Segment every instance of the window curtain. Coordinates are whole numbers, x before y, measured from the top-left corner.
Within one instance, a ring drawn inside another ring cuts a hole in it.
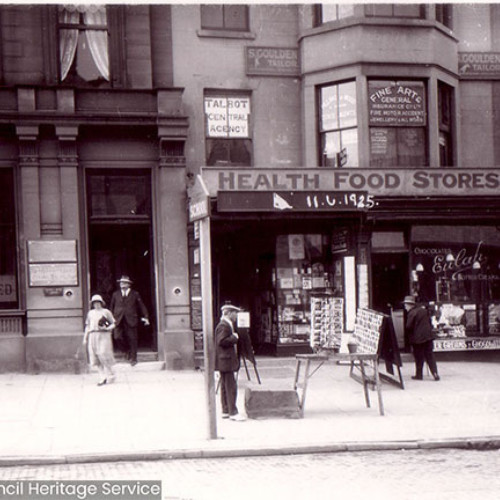
[[[110,80],[109,69],[108,40],[108,34],[106,30],[86,30],[87,39],[92,56],[101,75],[108,81]],[[107,24],[106,11],[104,7],[100,7],[96,12],[88,11],[84,12],[84,21],[86,25],[91,26],[95,25],[106,26]]]
[[[78,29],[63,29],[60,33],[59,44],[61,75],[61,80],[64,81],[67,76],[75,56],[78,40]],[[59,22],[66,24],[77,24],[79,20],[79,13],[76,11],[71,12],[67,10],[63,10],[59,12]]]

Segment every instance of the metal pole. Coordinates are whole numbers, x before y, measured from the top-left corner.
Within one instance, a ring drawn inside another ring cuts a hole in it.
[[[215,393],[214,372],[215,363],[213,331],[214,333],[212,298],[211,247],[210,224],[210,218],[205,216],[200,222],[200,253],[201,269],[202,305],[203,328],[204,344],[204,370],[205,390],[207,406],[208,422],[208,439],[217,439]]]

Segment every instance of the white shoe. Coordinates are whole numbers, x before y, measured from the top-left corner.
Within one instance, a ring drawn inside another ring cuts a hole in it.
[[[236,415],[229,416],[230,420],[237,421],[246,421],[246,417],[242,416],[244,415],[236,414]]]
[[[227,419],[231,417],[230,416],[229,413],[222,413],[222,417],[223,419]]]

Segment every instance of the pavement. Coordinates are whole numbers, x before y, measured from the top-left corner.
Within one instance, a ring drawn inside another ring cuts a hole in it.
[[[277,418],[251,419],[241,422],[222,419],[217,395],[216,439],[211,439],[205,391],[204,374],[200,371],[166,371],[157,363],[140,363],[134,367],[121,363],[116,365],[116,382],[97,387],[97,372],[79,374],[43,373],[34,375],[15,373],[0,374],[0,466],[73,463],[180,458],[192,458],[392,449],[453,448],[500,449],[500,362],[487,354],[481,359],[471,358],[438,360],[441,381],[437,382],[426,372],[423,382],[412,380],[413,364],[410,357],[404,357],[402,372],[405,389],[384,381],[382,388],[385,416],[380,415],[375,391],[370,391],[371,407],[366,407],[361,384],[349,376],[349,366],[329,361],[310,378],[303,419]],[[294,387],[295,358],[257,357],[257,367],[262,384]],[[250,381],[244,370],[240,370],[238,404],[241,413],[245,413],[245,386],[257,384],[254,369],[249,365]]]

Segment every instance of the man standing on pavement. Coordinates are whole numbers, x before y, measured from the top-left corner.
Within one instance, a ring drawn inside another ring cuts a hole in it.
[[[120,289],[114,292],[111,299],[110,308],[116,321],[116,336],[125,344],[126,348],[127,358],[132,366],[137,365],[138,330],[139,314],[141,315],[141,320],[146,326],[149,325],[148,312],[143,302],[139,293],[131,288],[132,280],[127,276],[123,275],[118,281]]]
[[[405,296],[403,304],[407,313],[406,327],[413,350],[415,362],[415,375],[411,379],[418,380],[423,380],[423,371],[424,361],[426,361],[433,376],[436,381],[440,380],[433,350],[433,335],[431,322],[427,310],[423,307],[417,306],[414,296]]]
[[[238,334],[234,331],[234,327],[240,308],[226,303],[221,309],[222,316],[215,330],[215,344],[216,350],[215,369],[219,371],[220,375],[220,383],[222,414],[222,418],[228,418],[235,421],[244,421],[246,418],[239,414],[236,404],[237,396],[237,380],[235,374],[239,369],[239,361],[237,350]]]

